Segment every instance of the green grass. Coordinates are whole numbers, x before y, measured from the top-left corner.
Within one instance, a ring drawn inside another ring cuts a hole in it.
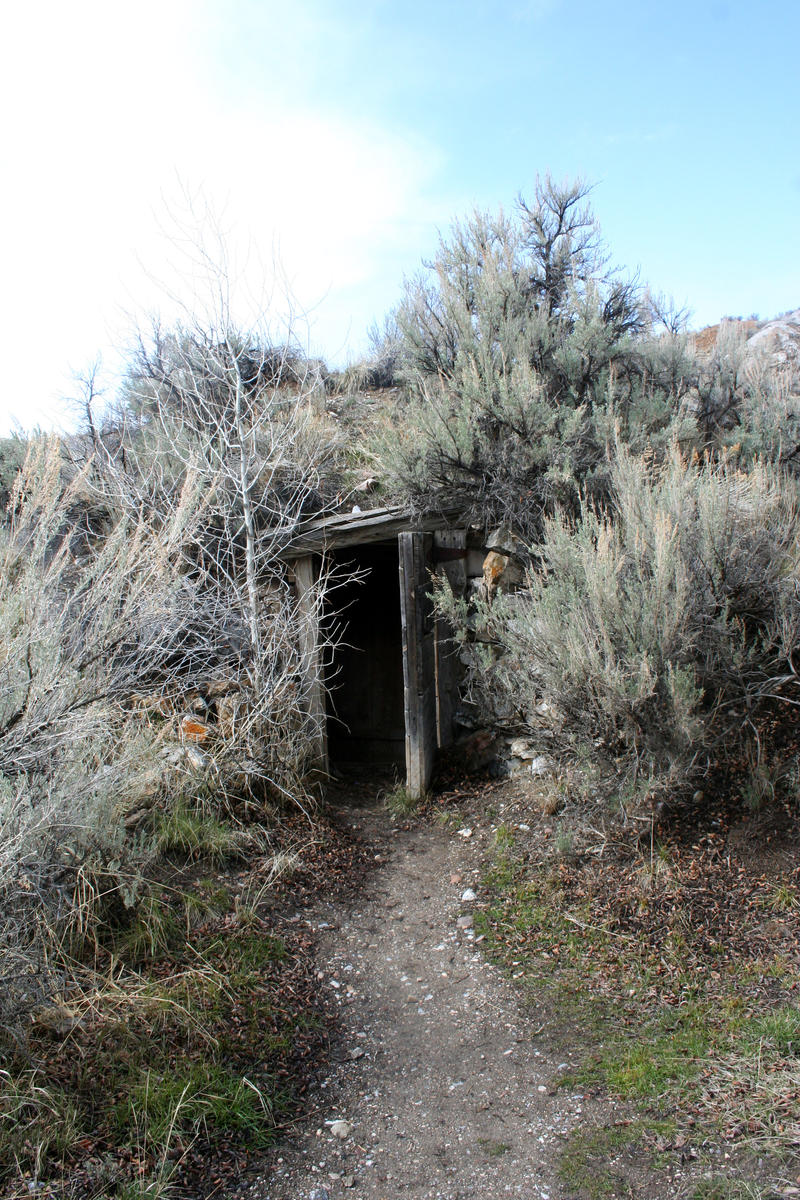
[[[445,830],[457,829],[461,827],[466,823],[463,814],[455,807],[439,807],[434,809],[433,816],[435,823]]]
[[[655,1166],[654,1139],[664,1132],[667,1113],[674,1129],[690,1118],[686,1136],[701,1139],[743,1138],[771,1151],[788,1150],[800,1132],[795,1099],[800,1089],[800,1008],[790,1004],[764,1012],[763,987],[765,977],[784,987],[793,983],[794,966],[779,958],[741,959],[709,938],[700,966],[691,923],[680,911],[670,910],[659,942],[637,937],[630,922],[620,926],[592,904],[591,869],[563,861],[562,847],[555,845],[549,864],[528,865],[506,828],[500,827],[483,881],[490,903],[476,915],[476,929],[485,935],[486,952],[508,971],[534,1004],[545,1010],[551,1035],[576,1050],[575,1029],[580,1029],[578,1065],[551,1080],[554,1086],[612,1096],[630,1105],[633,1124],[601,1130],[578,1129],[569,1138],[562,1157],[562,1180],[585,1200],[627,1194],[628,1185],[611,1160],[623,1142]],[[660,876],[645,864],[639,876],[644,909],[661,886]],[[769,1195],[738,1182],[730,1197]],[[782,912],[791,908],[791,897],[782,891],[770,905]],[[671,870],[668,848],[658,847],[659,870]],[[636,911],[629,884],[625,913]],[[626,879],[637,879],[635,865]],[[613,903],[600,909],[613,914]]]
[[[478,1138],[478,1145],[485,1155],[489,1158],[497,1158],[501,1157],[511,1150],[511,1144],[487,1138]]]
[[[415,814],[420,808],[422,804],[422,798],[408,791],[405,786],[398,784],[384,796],[384,805],[391,816],[401,819]]]
[[[610,1165],[624,1147],[635,1142],[640,1131],[628,1125],[577,1129],[571,1134],[560,1158],[558,1169],[559,1178],[572,1190],[578,1190],[589,1200],[602,1200],[618,1193],[623,1176]]]
[[[44,1083],[39,1072],[30,1068],[14,1073],[0,1069],[0,1180],[18,1170],[38,1178],[49,1163],[62,1163],[77,1139],[83,1134],[83,1127],[79,1107],[67,1092],[52,1082]]]
[[[115,970],[105,990],[92,998],[81,1021],[62,1048],[43,1033],[31,1049],[41,1066],[0,1074],[0,1190],[5,1195],[26,1173],[57,1184],[85,1154],[80,1138],[105,1147],[103,1180],[97,1179],[97,1196],[166,1196],[176,1147],[189,1147],[198,1136],[211,1147],[224,1141],[248,1152],[260,1150],[272,1139],[275,1123],[292,1109],[291,1079],[300,1048],[318,1044],[324,1026],[306,1001],[299,1005],[291,985],[285,989],[284,978],[298,967],[283,940],[252,915],[241,925],[230,902],[226,916],[192,930],[190,944],[157,936],[163,896],[153,893],[157,921],[151,911],[140,928],[136,923],[121,944],[136,971]],[[146,941],[141,958],[134,956],[140,935]],[[143,1177],[131,1177],[130,1165],[140,1163]],[[180,895],[173,902],[180,913]]]
[[[203,879],[192,889],[186,890],[181,897],[184,910],[185,924],[187,931],[197,925],[220,917],[230,910],[234,902],[231,892],[215,880]]]
[[[516,840],[516,835],[513,829],[506,822],[500,822],[497,826],[494,832],[494,841],[496,849],[495,863],[502,858],[508,861],[507,857],[508,853],[514,845]]]
[[[594,1036],[599,1042],[575,1071],[561,1075],[558,1081],[562,1087],[586,1087],[601,1088],[624,1099],[656,1105],[679,1092],[685,1101],[697,1083],[708,1055],[724,1035],[710,1006],[701,1004],[688,1004],[677,1011],[658,1012],[630,1025],[619,1022],[610,1005],[592,1006]]]
[[[691,1200],[779,1200],[782,1193],[770,1187],[765,1187],[759,1184],[730,1178],[726,1176],[713,1176],[700,1182],[691,1193]]]
[[[589,1200],[602,1200],[606,1197],[636,1195],[626,1179],[625,1165],[633,1165],[651,1153],[650,1147],[654,1137],[667,1138],[675,1133],[675,1122],[667,1119],[651,1120],[634,1119],[604,1126],[581,1126],[570,1134],[559,1161],[558,1176],[570,1189],[578,1192]]]
[[[787,1006],[766,1014],[754,1017],[743,1024],[740,1033],[741,1050],[762,1053],[769,1053],[773,1056],[798,1059],[800,1065],[800,1008]]]
[[[175,803],[169,811],[160,814],[156,829],[156,843],[160,854],[177,854],[192,859],[204,859],[219,865],[239,856],[242,848],[240,832],[229,824],[181,800]]]
[[[162,888],[153,887],[138,903],[131,926],[120,933],[116,939],[115,949],[127,962],[138,963],[166,954],[181,943],[184,934],[175,912]]]
[[[287,1103],[272,1079],[261,1079],[259,1087],[249,1079],[212,1061],[176,1067],[164,1075],[147,1068],[114,1109],[112,1118],[120,1131],[142,1128],[151,1142],[160,1146],[167,1142],[175,1129],[182,1131],[224,1131],[228,1134],[244,1134],[249,1149],[262,1149],[272,1140],[277,1113],[285,1112]]]
[[[800,905],[800,899],[795,888],[784,882],[775,886],[766,903],[768,909],[776,913],[790,913]]]

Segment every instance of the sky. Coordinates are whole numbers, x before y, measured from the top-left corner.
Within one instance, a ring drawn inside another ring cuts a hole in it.
[[[370,323],[381,322],[452,222],[478,209],[510,208],[518,195],[532,195],[537,173],[591,182],[593,207],[613,261],[692,310],[694,328],[734,315],[769,317],[800,305],[800,148],[797,71],[800,7],[795,0],[674,0],[670,5],[618,0],[141,0],[30,0],[6,13],[0,56],[3,186],[0,190],[3,364],[0,392],[0,430],[72,426],[78,378],[97,360],[109,396],[134,332],[156,312],[167,322],[203,303],[196,248],[224,254],[235,310],[244,324],[257,317],[280,336],[288,316],[308,350],[339,366],[365,352]]]

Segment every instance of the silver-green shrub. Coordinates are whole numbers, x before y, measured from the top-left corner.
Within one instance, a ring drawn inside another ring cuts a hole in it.
[[[410,282],[396,315],[399,373],[406,383],[407,402],[383,448],[384,460],[398,487],[417,509],[458,506],[470,520],[491,526],[507,524],[535,540],[543,513],[557,503],[576,503],[578,486],[591,487],[597,496],[607,492],[606,442],[616,427],[631,445],[666,444],[682,419],[692,437],[695,423],[680,409],[691,358],[684,338],[674,330],[658,339],[666,315],[636,283],[610,268],[582,183],[559,185],[549,178],[538,180],[532,205],[520,200],[513,215],[478,213],[451,228],[424,276]]]
[[[543,536],[522,591],[482,600],[472,621],[484,641],[473,664],[473,678],[492,707],[515,713],[518,721],[533,728],[547,727],[561,751],[606,755],[618,772],[645,783],[651,795],[694,782],[728,753],[759,745],[765,719],[778,708],[791,714],[800,694],[793,664],[800,636],[800,517],[795,486],[775,466],[759,461],[748,471],[708,459],[687,461],[676,447],[661,463],[618,445],[610,470],[612,504],[603,508],[584,498],[577,518],[561,510],[544,520]],[[443,591],[438,601],[466,638],[468,618],[465,606]]]

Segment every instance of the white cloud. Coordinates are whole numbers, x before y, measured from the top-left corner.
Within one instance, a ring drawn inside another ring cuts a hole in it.
[[[140,0],[135,7],[86,0],[71,6],[51,2],[15,12],[0,64],[5,111],[19,114],[4,134],[3,153],[10,182],[0,199],[5,285],[2,326],[7,341],[0,421],[6,428],[13,413],[24,425],[58,418],[53,399],[63,388],[67,368],[84,365],[100,345],[117,336],[123,309],[137,313],[160,302],[153,278],[168,277],[175,250],[164,241],[165,209],[177,208],[178,181],[199,192],[230,230],[231,244],[251,291],[260,291],[259,268],[277,252],[301,307],[311,311],[314,343],[335,356],[350,337],[357,340],[369,316],[363,298],[384,292],[389,271],[399,288],[400,274],[417,262],[435,223],[450,216],[429,194],[439,166],[438,151],[402,132],[316,108],[304,91],[302,65],[306,54],[311,75],[323,42],[313,39],[313,9],[303,8],[282,34],[287,46],[302,27],[302,52],[262,78],[249,60],[250,77],[239,87],[229,87],[235,52],[222,46],[227,59],[216,58],[219,6],[180,0]]]
[[[351,124],[333,117],[275,109],[268,114],[207,115],[202,132],[188,139],[172,163],[159,207],[136,245],[136,258],[156,280],[163,279],[169,289],[178,290],[187,265],[178,245],[183,232],[191,233],[194,217],[184,213],[181,184],[196,194],[199,210],[207,205],[222,231],[240,301],[247,293],[258,300],[269,287],[275,260],[285,276],[287,287],[298,308],[309,315],[314,343],[333,357],[344,353],[350,325],[377,315],[347,310],[346,301],[390,271],[398,288],[402,269],[416,263],[441,209],[425,199],[426,186],[436,169],[434,152],[366,124]],[[129,306],[136,310],[159,303],[159,288],[132,264],[128,273]],[[215,148],[209,156],[206,142]],[[351,329],[356,338],[363,330]]]

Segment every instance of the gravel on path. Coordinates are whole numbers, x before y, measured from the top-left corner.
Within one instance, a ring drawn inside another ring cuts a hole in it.
[[[500,970],[485,960],[470,917],[480,899],[478,838],[459,837],[428,824],[394,829],[384,811],[376,807],[347,810],[342,816],[369,845],[379,868],[350,905],[326,904],[324,896],[307,917],[320,936],[318,984],[330,994],[338,1011],[340,1037],[329,1069],[309,1097],[312,1116],[295,1127],[273,1154],[270,1170],[234,1193],[248,1200],[334,1200],[355,1196],[376,1200],[399,1196],[429,1200],[465,1200],[472,1197],[520,1197],[553,1200],[562,1195],[556,1168],[562,1140],[589,1116],[593,1101],[552,1085],[567,1066],[547,1044],[547,1035],[521,1009],[519,995]]]

